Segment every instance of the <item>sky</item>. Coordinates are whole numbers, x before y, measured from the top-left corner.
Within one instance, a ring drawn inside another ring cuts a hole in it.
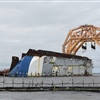
[[[79,25],[91,24],[95,26],[100,27],[100,2],[94,2],[93,0],[88,2],[87,1],[83,2],[69,1],[68,2],[57,0],[59,1],[53,1],[55,0],[49,1],[39,1],[31,2],[32,0],[29,1],[25,0],[20,1],[10,0],[0,0],[0,69],[9,68],[11,64],[12,56],[18,56],[20,59],[22,53],[26,53],[29,49],[36,49],[36,50],[40,49],[58,52],[62,52],[62,46],[69,31],[70,30],[74,28],[81,26]],[[100,48],[97,44],[96,46],[96,50],[94,51],[90,48],[90,44],[88,44],[88,49],[87,51],[83,53],[81,48],[77,53],[77,54],[82,56],[86,56],[93,60],[94,67],[93,72],[100,72]]]

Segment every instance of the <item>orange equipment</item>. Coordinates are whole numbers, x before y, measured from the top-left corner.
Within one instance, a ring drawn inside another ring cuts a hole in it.
[[[98,27],[96,27],[92,25],[83,25],[79,27],[74,29],[70,30],[68,34],[62,47],[62,51],[63,53],[75,55],[76,53],[80,48],[81,47],[86,50],[87,49],[86,46],[86,42],[91,42],[91,48],[95,49],[95,43],[99,45],[100,47],[100,28]],[[85,46],[83,45],[85,42]],[[94,42],[94,46],[93,44]]]

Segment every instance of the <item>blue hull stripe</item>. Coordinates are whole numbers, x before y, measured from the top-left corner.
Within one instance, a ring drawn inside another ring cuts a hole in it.
[[[9,76],[13,76],[22,77],[22,76],[26,77],[28,72],[29,66],[30,63],[33,57],[34,56],[26,56],[22,58],[17,64],[14,68],[14,70],[13,68],[9,74]]]

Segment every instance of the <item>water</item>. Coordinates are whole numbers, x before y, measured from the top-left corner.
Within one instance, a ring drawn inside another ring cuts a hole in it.
[[[77,91],[79,92],[75,91],[56,91],[40,92],[2,92],[4,91],[0,92],[0,100],[100,100],[100,93],[96,92],[83,92]],[[51,82],[53,80],[56,82],[61,82],[61,80],[64,80],[65,82],[68,81],[66,82],[71,82],[72,77],[73,78],[75,82],[79,82],[82,81],[83,78],[85,81],[86,82],[92,82],[93,78],[95,81],[95,82],[99,82],[100,84],[100,75],[95,75],[93,76],[87,76],[89,77],[84,76],[80,77],[82,76],[78,77],[77,76],[71,77],[46,77],[42,78],[44,77],[35,78],[37,77],[33,78],[24,78],[24,81],[27,82],[32,82],[30,81],[34,80],[34,82],[41,82],[41,80],[44,80],[44,82]],[[11,83],[12,82],[12,78],[10,77],[5,77],[5,80],[7,83]],[[22,82],[22,78],[15,78],[14,81],[19,83]],[[0,82],[2,82],[4,78],[4,77],[0,77]],[[0,83],[1,85],[3,84],[1,83]]]
[[[76,92],[70,91],[72,92],[68,91],[60,92],[62,91],[57,91],[55,92],[0,92],[0,100],[100,100],[100,94],[99,93],[91,92]]]

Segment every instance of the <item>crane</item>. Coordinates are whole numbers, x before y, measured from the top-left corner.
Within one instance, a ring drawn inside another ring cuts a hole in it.
[[[81,46],[82,48],[82,49],[86,50],[87,48],[87,42],[91,42],[91,47],[92,49],[96,49],[95,45],[98,44],[100,47],[100,28],[92,25],[82,25],[77,28],[70,30],[62,46],[62,52],[66,54],[70,54],[75,55],[80,48]]]

